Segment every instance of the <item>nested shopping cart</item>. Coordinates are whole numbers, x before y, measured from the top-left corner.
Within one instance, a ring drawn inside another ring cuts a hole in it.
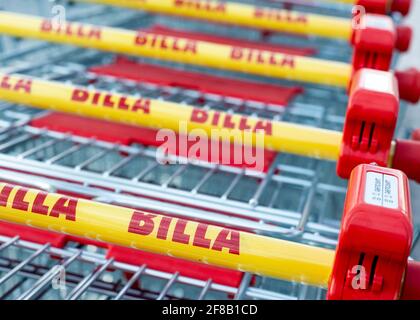
[[[38,110],[27,106],[3,102],[1,106],[0,157],[0,181],[51,192],[223,226],[280,239],[285,239],[324,248],[335,248],[346,191],[346,181],[335,177],[335,163],[267,151],[263,168],[255,170],[242,166],[227,166],[203,161],[185,162],[185,155],[177,153],[170,156],[177,164],[161,164],[156,161],[157,146],[154,142],[154,131]],[[208,266],[62,234],[2,223],[0,229],[0,297],[4,299],[256,299],[319,299],[325,297],[325,290],[295,282],[282,281],[249,273]],[[159,99],[192,105],[208,110],[217,110],[338,130],[342,129],[347,99],[345,90],[314,85],[304,85],[282,80],[270,81],[270,85],[258,86],[254,81],[268,82],[263,78],[177,65],[175,70],[167,68],[169,64],[150,59],[128,59],[92,50],[8,39],[4,49],[13,48],[0,56],[1,67],[12,73],[22,73],[36,77],[92,88]],[[73,19],[131,28],[143,27],[166,34],[189,34],[193,37],[203,37],[205,32],[219,34],[242,41],[258,40],[262,33],[231,27],[210,25],[101,6],[81,7],[77,5],[68,10]],[[321,41],[274,35],[261,46],[278,46],[299,54],[346,60],[350,57],[350,48],[338,41]],[[252,85],[260,90],[243,92]],[[65,286],[60,286],[60,279],[65,279]],[[410,134],[402,129],[403,136]]]

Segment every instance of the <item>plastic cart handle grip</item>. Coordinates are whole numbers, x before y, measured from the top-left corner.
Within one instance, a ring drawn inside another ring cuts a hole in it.
[[[420,183],[420,141],[414,140],[395,140],[395,151],[392,163],[392,168],[398,169],[404,172],[409,178],[414,180]]]
[[[412,28],[408,26],[402,25],[400,25],[396,27],[396,38],[395,47],[398,51],[402,52],[405,52],[409,50],[413,33]]]
[[[391,6],[391,11],[400,13],[404,16],[406,16],[409,12],[412,4],[412,0],[393,0]]]
[[[408,261],[406,272],[405,281],[401,293],[401,300],[420,300],[420,262],[416,261]]]
[[[420,72],[415,68],[411,68],[403,71],[395,71],[395,75],[398,81],[399,93],[401,99],[414,103],[418,102],[420,98]]]

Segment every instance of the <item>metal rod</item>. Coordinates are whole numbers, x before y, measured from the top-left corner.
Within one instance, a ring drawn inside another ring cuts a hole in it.
[[[31,261],[35,259],[46,251],[50,246],[50,244],[45,244],[35,252],[28,257],[28,258],[21,262],[15,267],[5,274],[0,278],[0,285],[1,285],[8,280],[17,273],[23,268],[28,265]]]
[[[81,251],[79,249],[71,256],[65,259],[64,263],[59,264],[52,268],[40,278],[31,286],[32,287],[16,299],[19,300],[29,300],[33,298],[37,294],[46,286],[51,283],[51,281],[61,272],[60,267],[64,269],[72,263],[81,255]]]
[[[179,272],[176,272],[172,277],[167,283],[159,295],[156,300],[163,300],[167,294],[171,287],[176,281],[179,275]]]
[[[144,272],[146,268],[146,266],[144,263],[132,276],[122,289],[121,289],[117,295],[114,299],[115,300],[119,300],[124,297],[125,294],[140,277]]]
[[[70,293],[66,298],[68,300],[76,300],[87,290],[88,290],[90,285],[113,263],[114,259],[109,259],[106,263],[102,265],[99,269],[85,277]]]

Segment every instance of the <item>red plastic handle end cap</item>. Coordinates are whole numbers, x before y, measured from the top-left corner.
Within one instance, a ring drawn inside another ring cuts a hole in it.
[[[404,172],[409,178],[414,180],[420,183],[420,141],[410,140],[396,140],[395,153],[393,159],[392,167],[400,170]]]
[[[392,3],[391,7],[391,11],[395,12],[399,12],[404,16],[405,16],[409,13],[411,6],[411,0],[393,0]]]
[[[411,68],[404,71],[395,71],[395,75],[398,81],[398,83],[400,98],[406,101],[413,103],[417,103],[420,98],[420,72],[415,68]]]
[[[396,39],[395,48],[401,52],[407,52],[410,46],[413,33],[412,28],[408,26],[405,26],[401,25],[396,27]]]
[[[413,261],[409,261],[407,266],[405,279],[401,294],[401,300],[420,300],[420,262]]]

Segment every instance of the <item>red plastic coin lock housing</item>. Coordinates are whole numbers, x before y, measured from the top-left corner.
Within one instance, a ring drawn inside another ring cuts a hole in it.
[[[327,299],[353,299],[357,300],[366,299],[399,299],[412,241],[413,229],[411,215],[408,180],[404,173],[398,170],[363,164],[355,168],[350,179],[344,209],[340,234],[327,295]]]
[[[394,47],[401,51],[406,51],[409,47],[412,34],[411,29],[405,26],[401,26],[395,27],[393,20],[390,17],[376,14],[365,14],[360,19],[360,23],[353,27],[353,30],[351,42],[354,48],[352,62],[353,70],[356,71],[361,68],[369,68],[387,71],[391,65]]]
[[[349,178],[352,171],[357,165],[364,163],[375,163],[382,166],[387,166],[389,160],[392,141],[397,121],[399,108],[399,98],[396,80],[392,73],[369,69],[361,69],[355,73],[350,92],[344,127],[340,154],[337,163],[337,174],[343,178]]]

